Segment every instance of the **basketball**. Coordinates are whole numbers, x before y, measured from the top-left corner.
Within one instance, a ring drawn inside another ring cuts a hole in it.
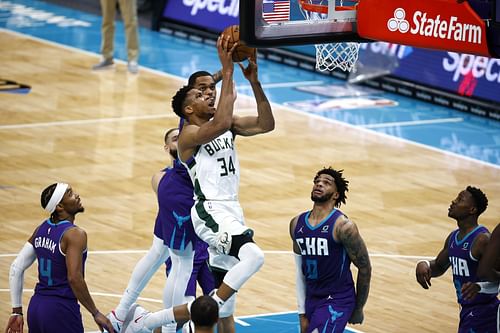
[[[228,27],[222,32],[221,36],[228,36],[229,38],[228,46],[228,50],[231,49],[234,43],[239,42],[239,44],[233,52],[232,55],[233,62],[240,62],[246,59],[254,54],[256,48],[249,47],[245,45],[243,41],[240,40],[239,35],[239,25],[233,25]]]

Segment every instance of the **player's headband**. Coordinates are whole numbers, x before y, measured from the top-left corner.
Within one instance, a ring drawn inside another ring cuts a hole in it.
[[[45,208],[45,210],[52,214],[54,211],[56,207],[61,201],[63,198],[66,191],[69,186],[68,184],[64,183],[57,183],[56,187],[50,199]]]

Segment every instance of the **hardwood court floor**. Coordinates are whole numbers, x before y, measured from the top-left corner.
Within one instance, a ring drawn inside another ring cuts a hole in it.
[[[87,282],[101,311],[107,311],[115,306],[128,281],[130,273],[141,254],[128,252],[149,248],[156,210],[156,200],[150,188],[150,176],[166,164],[162,141],[165,130],[177,125],[178,119],[170,110],[170,99],[183,80],[143,69],[138,76],[127,75],[124,64],[118,64],[116,71],[94,73],[88,69],[99,59],[95,56],[5,32],[0,32],[0,59],[2,78],[32,85],[32,90],[28,95],[0,94],[0,225],[0,324],[5,325],[9,314],[8,271],[13,257],[7,254],[17,253],[38,223],[46,217],[39,205],[39,195],[44,186],[57,181],[68,181],[81,196],[86,212],[78,216],[77,221],[89,234],[89,251],[111,251],[90,253],[86,271]],[[458,320],[458,308],[449,272],[433,282],[431,290],[425,291],[414,280],[415,257],[435,256],[455,224],[447,215],[447,207],[458,192],[470,184],[481,187],[489,197],[490,205],[480,221],[491,229],[499,222],[500,169],[350,127],[297,113],[274,105],[277,126],[275,132],[252,138],[237,139],[241,163],[241,201],[248,225],[255,229],[257,242],[267,253],[265,266],[239,293],[237,315],[245,315],[296,310],[293,257],[287,252],[291,247],[287,225],[294,215],[311,207],[309,196],[315,171],[329,165],[344,169],[350,184],[347,205],[342,208],[358,225],[372,255],[373,275],[370,296],[366,309],[364,325],[354,327],[365,332],[455,332]],[[149,309],[159,309],[164,278],[160,270],[141,296],[153,299],[140,301]],[[254,102],[244,96],[239,96],[236,109],[239,114],[253,112]],[[36,278],[36,264],[25,274],[25,288],[33,288]],[[82,309],[86,330],[96,331],[96,327],[87,311]],[[25,292],[23,301],[26,308],[31,292]]]

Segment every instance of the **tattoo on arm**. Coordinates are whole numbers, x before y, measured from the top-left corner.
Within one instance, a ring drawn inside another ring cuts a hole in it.
[[[371,265],[367,248],[355,224],[346,219],[339,227],[338,237],[345,248],[349,257],[353,263],[358,269],[358,273],[356,285],[356,307],[361,308],[365,305],[369,294],[371,275]]]

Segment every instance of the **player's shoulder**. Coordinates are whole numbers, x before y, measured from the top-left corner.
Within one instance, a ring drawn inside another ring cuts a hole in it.
[[[298,222],[301,215],[302,214],[299,214],[295,216],[290,220],[289,228],[290,234],[292,237],[293,238],[294,231],[296,228]]]
[[[71,239],[86,239],[87,235],[86,231],[80,227],[74,224],[66,230],[64,234],[64,237],[67,237]]]
[[[360,233],[356,224],[356,223],[343,214],[341,214],[341,216],[340,214],[335,222],[334,232],[338,237],[342,239],[347,237],[347,238],[355,236]]]

